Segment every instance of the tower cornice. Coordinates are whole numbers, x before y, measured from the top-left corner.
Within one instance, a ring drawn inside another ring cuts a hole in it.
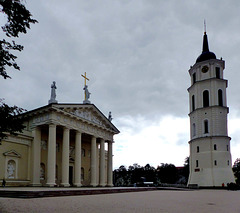
[[[224,70],[225,68],[225,61],[221,59],[209,59],[209,60],[196,63],[192,66],[190,67],[189,71],[188,71],[191,76],[192,72],[198,68],[200,68],[207,64],[214,65],[215,63],[219,63],[222,67]]]
[[[189,116],[196,112],[201,110],[201,111],[205,109],[205,110],[213,108],[217,108],[226,109],[228,114],[229,112],[229,107],[222,106],[216,105],[212,105],[214,106],[204,107],[196,108],[196,109],[188,114],[188,116]]]
[[[218,138],[225,138],[229,140],[230,142],[231,138],[231,137],[223,135],[215,135],[211,136],[198,137],[191,139],[188,143],[190,144],[198,140],[205,140],[207,138],[211,139]]]
[[[215,77],[207,79],[197,81],[188,88],[187,91],[190,91],[190,89],[196,86],[196,85],[201,83],[211,81],[209,82],[214,81],[216,80],[217,81],[221,81],[226,82],[226,89],[228,86],[228,80],[224,79],[220,79]]]

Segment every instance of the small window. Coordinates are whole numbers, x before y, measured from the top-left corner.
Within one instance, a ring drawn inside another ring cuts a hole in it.
[[[199,146],[197,146],[197,153],[199,153]]]
[[[214,163],[215,166],[217,166],[217,160],[215,160]]]
[[[196,83],[196,73],[193,73],[193,84]]]
[[[193,94],[192,99],[192,111],[196,110],[195,109],[195,96]]]
[[[220,79],[220,68],[218,67],[216,67],[216,78]]]
[[[207,133],[209,133],[208,122],[208,120],[205,120],[204,123],[204,131],[205,135]]]
[[[197,159],[196,161],[196,167],[200,166],[199,165],[199,163]]]
[[[192,129],[193,133],[193,136],[197,135],[196,134],[196,124],[194,122],[192,126],[193,130]]]
[[[209,91],[207,90],[206,89],[203,93],[203,107],[209,107]]]
[[[229,159],[227,162],[228,167],[230,164]]]
[[[227,144],[226,147],[227,151],[229,151],[229,146]]]
[[[223,94],[221,89],[219,89],[218,92],[218,104],[219,106],[223,106]]]
[[[214,144],[214,150],[217,150],[217,146],[218,145]]]

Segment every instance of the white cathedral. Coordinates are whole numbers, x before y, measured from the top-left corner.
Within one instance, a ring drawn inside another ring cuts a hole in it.
[[[217,59],[215,54],[209,51],[207,35],[205,30],[203,38],[203,45],[202,54],[197,59],[195,64],[190,68],[189,72],[191,79],[191,85],[188,89],[189,95],[190,110],[189,114],[190,120],[190,139],[189,143],[190,147],[190,171],[188,183],[188,186],[196,185],[199,187],[218,187],[225,186],[231,182],[236,182],[232,170],[232,164],[230,148],[230,142],[231,138],[228,136],[227,117],[229,110],[227,104],[226,89],[228,85],[228,81],[224,78],[223,73],[225,66],[225,61],[221,59]]]

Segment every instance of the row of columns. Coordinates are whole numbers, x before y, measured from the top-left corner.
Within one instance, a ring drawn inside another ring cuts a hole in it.
[[[47,185],[51,187],[56,185],[55,181],[56,167],[56,124],[49,124],[48,146],[47,163]],[[104,139],[100,139],[100,155],[99,186],[112,186],[112,141],[108,142],[108,147],[107,184],[105,181],[105,143]],[[41,132],[40,127],[36,127],[33,131],[33,135],[34,139],[33,142],[33,170],[32,186],[40,186],[40,173],[41,139]],[[70,133],[70,129],[64,127],[63,130],[62,158],[62,180],[61,185],[65,187],[69,187],[69,153]],[[82,133],[76,130],[75,145],[75,154],[74,177],[74,186],[79,187],[81,186],[81,143]],[[98,170],[97,161],[97,138],[94,136],[92,136],[91,141],[91,162],[90,167],[91,175],[90,186],[97,186],[97,168]]]

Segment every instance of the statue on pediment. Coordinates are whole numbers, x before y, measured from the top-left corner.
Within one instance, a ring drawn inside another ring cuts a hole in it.
[[[56,96],[56,92],[57,86],[56,88],[56,83],[54,80],[51,86],[51,96],[49,102],[48,100],[48,104],[57,103]]]
[[[90,103],[89,98],[90,98],[90,94],[92,94],[88,91],[88,87],[86,84],[83,89],[84,91],[85,89],[85,100],[83,102],[84,104],[89,103]]]

